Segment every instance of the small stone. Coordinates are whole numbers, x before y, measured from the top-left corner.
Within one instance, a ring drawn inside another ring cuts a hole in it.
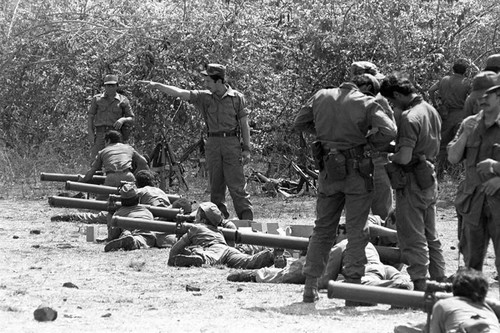
[[[34,312],[34,316],[35,320],[40,321],[54,321],[57,317],[57,311],[49,307],[40,305]]]
[[[187,285],[186,286],[186,291],[199,291],[202,290],[198,287]]]
[[[77,286],[71,282],[67,282],[63,284],[63,287],[70,288],[74,288],[79,289],[78,286]]]
[[[41,234],[41,230],[35,229],[33,230],[32,231],[31,229],[30,234]]]
[[[238,287],[237,290],[237,292],[240,292],[244,290],[240,287]]]
[[[223,299],[223,296],[221,295],[219,295],[215,298],[219,299]]]
[[[13,239],[19,239],[19,236],[15,235],[14,234]]]
[[[106,318],[111,317],[111,313],[107,313],[103,315],[100,317]]]

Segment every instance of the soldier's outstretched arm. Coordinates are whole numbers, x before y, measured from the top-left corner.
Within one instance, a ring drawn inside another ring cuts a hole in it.
[[[183,89],[181,88],[152,81],[147,81],[141,80],[137,83],[143,84],[148,88],[156,89],[161,91],[172,97],[180,98],[186,101],[190,99],[190,90]]]

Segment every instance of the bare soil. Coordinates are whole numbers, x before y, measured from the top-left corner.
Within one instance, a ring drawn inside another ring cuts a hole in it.
[[[0,321],[2,332],[252,332],[392,332],[395,325],[411,322],[424,322],[427,314],[416,310],[390,310],[390,305],[380,304],[374,307],[345,308],[343,300],[327,298],[326,290],[322,292],[320,301],[315,304],[301,304],[303,286],[227,282],[226,277],[232,270],[225,267],[175,268],[166,266],[169,249],[153,249],[124,252],[103,253],[104,245],[86,241],[85,225],[79,223],[51,222],[50,217],[55,214],[70,213],[71,209],[49,207],[47,197],[61,191],[56,187],[40,186],[31,195],[37,199],[23,200],[3,197],[0,201]],[[255,220],[263,222],[278,222],[281,227],[296,224],[314,224],[315,197],[306,195],[288,199],[267,197],[255,186],[250,186],[256,213]],[[449,199],[438,202],[437,221],[447,261],[447,273],[452,274],[458,267],[456,244],[456,221],[454,209]],[[36,322],[32,313],[41,303],[53,307],[59,314],[54,322]],[[493,256],[490,251],[484,270],[493,285],[490,297],[498,297],[498,287],[494,279]],[[209,198],[202,190],[188,193],[188,197],[201,201]],[[99,237],[105,237],[106,226],[99,226]],[[65,282],[71,282],[79,288],[62,287]],[[198,287],[199,291],[188,290],[187,286]]]

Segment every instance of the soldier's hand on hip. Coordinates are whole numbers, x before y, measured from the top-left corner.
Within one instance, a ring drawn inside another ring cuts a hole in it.
[[[242,150],[241,156],[242,160],[242,164],[245,165],[250,162],[250,151],[246,150],[244,150],[243,152]]]
[[[495,177],[483,183],[482,190],[486,195],[493,196],[500,188],[500,177]]]
[[[489,175],[490,176],[493,174],[495,174],[493,167],[493,166],[498,162],[490,158],[487,159],[480,162],[476,164],[477,172],[480,174],[488,176]]]

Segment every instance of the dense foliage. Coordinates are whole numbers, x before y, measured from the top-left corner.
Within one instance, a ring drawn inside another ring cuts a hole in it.
[[[202,136],[203,126],[200,115],[188,104],[159,93],[148,91],[137,84],[137,79],[153,80],[192,89],[201,87],[200,71],[207,62],[223,63],[228,66],[231,85],[246,94],[253,125],[262,131],[252,137],[257,154],[294,151],[299,143],[298,136],[290,131],[294,115],[302,103],[317,89],[329,85],[337,85],[347,78],[349,65],[356,60],[371,60],[385,73],[396,71],[406,72],[423,92],[438,78],[446,73],[456,58],[468,58],[481,69],[487,55],[500,52],[498,33],[500,21],[500,5],[497,0],[366,0],[312,1],[292,0],[168,0],[16,0],[1,2],[0,23],[0,158],[0,183],[18,177],[23,179],[37,177],[40,171],[55,172],[84,171],[88,163],[87,114],[90,98],[101,89],[102,77],[111,72],[120,74],[122,90],[130,99],[137,118],[133,141],[138,150],[149,152],[158,138],[159,129],[163,128],[179,153]]]

